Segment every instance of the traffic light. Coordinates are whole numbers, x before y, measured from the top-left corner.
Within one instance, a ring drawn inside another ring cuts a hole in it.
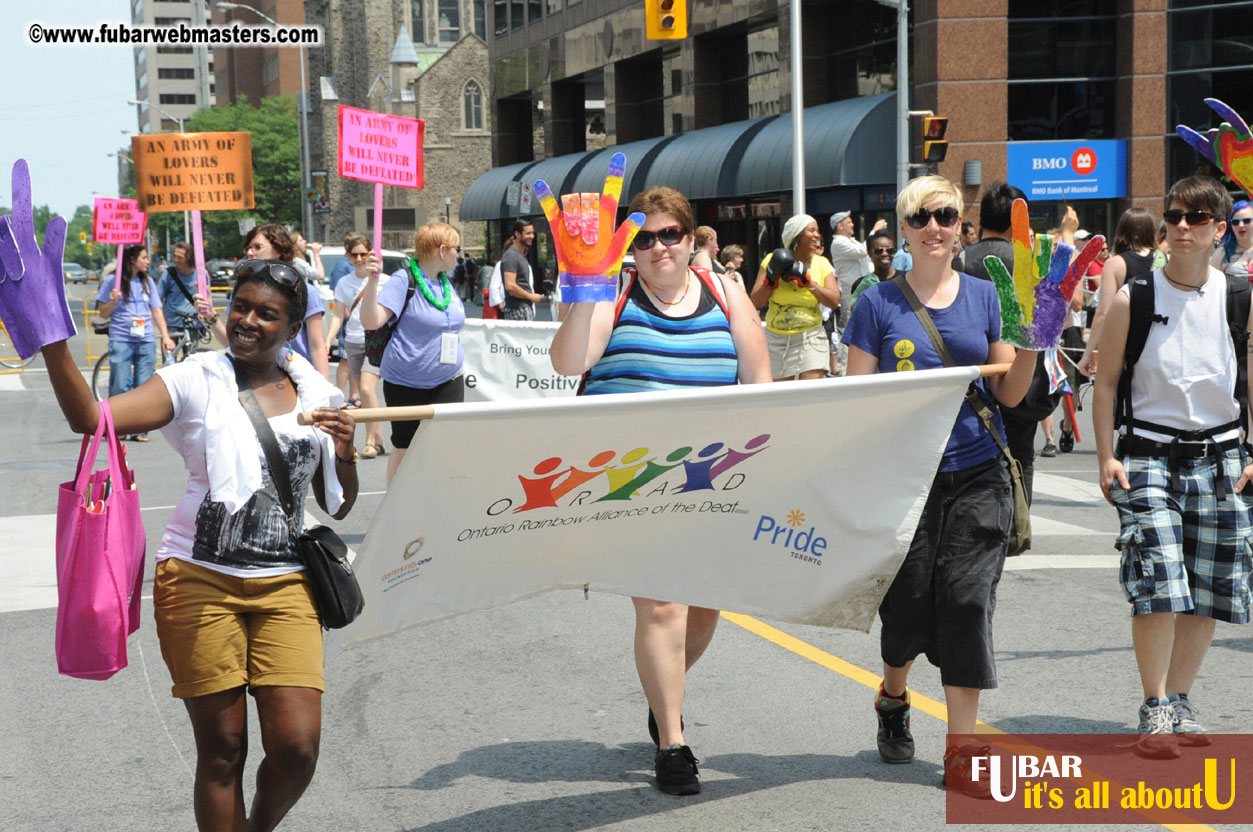
[[[87,241],[87,233],[84,231],[79,234],[80,243],[85,244]]]
[[[944,138],[947,129],[948,117],[932,115],[922,117],[922,155],[921,162],[926,163],[936,163],[944,161],[947,151],[948,143]]]
[[[650,40],[665,40],[686,39],[688,26],[687,0],[645,0],[646,16],[646,38]]]

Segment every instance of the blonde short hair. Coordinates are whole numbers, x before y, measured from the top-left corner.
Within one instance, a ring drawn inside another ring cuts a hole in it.
[[[896,203],[896,209],[899,219],[916,213],[928,203],[938,201],[951,202],[961,216],[964,212],[964,202],[959,189],[949,179],[936,175],[926,175],[912,179],[899,194]]]
[[[460,232],[451,225],[441,222],[432,222],[426,224],[418,229],[415,235],[414,242],[415,256],[419,261],[433,256],[441,245],[452,246],[458,245],[460,240]]]
[[[712,227],[706,226],[699,226],[694,233],[694,243],[697,248],[703,247],[712,238],[716,235],[716,231]]]

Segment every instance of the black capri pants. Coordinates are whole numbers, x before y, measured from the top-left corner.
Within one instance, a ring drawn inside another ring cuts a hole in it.
[[[992,623],[998,585],[1006,556],[1013,513],[1012,485],[1004,458],[999,454],[994,460],[965,469],[937,473],[908,553],[880,607],[882,660],[890,667],[901,667],[922,653],[940,670],[943,685],[982,689],[996,688]]]
[[[465,394],[464,379],[462,373],[457,376],[432,388],[415,388],[393,383],[383,380],[384,403],[389,407],[459,403],[464,401]],[[399,449],[408,449],[421,422],[417,420],[392,422],[391,442],[393,447]]]

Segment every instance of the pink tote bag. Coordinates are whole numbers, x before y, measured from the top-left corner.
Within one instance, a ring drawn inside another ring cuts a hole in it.
[[[75,479],[59,486],[56,544],[58,599],[55,646],[59,673],[77,678],[103,680],[127,666],[127,636],[139,627],[141,591],[146,540],[133,473],[126,468],[108,402],[102,401],[98,427],[93,437],[84,437]],[[103,443],[109,467],[94,471],[97,454]]]

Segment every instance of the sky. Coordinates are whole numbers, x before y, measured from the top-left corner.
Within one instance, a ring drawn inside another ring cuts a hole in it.
[[[30,23],[54,26],[93,26],[103,22],[130,21],[128,0],[44,0],[38,3],[8,2],[3,8],[8,24],[0,28],[0,164],[0,206],[11,207],[11,172],[14,161],[24,157],[30,165],[33,203],[48,205],[57,213],[69,218],[78,206],[93,204],[93,191],[107,197],[117,197],[117,159],[106,154],[129,147],[130,137],[137,129],[137,109],[126,101],[135,97],[134,48],[126,45],[102,46],[34,46],[26,40]]]

